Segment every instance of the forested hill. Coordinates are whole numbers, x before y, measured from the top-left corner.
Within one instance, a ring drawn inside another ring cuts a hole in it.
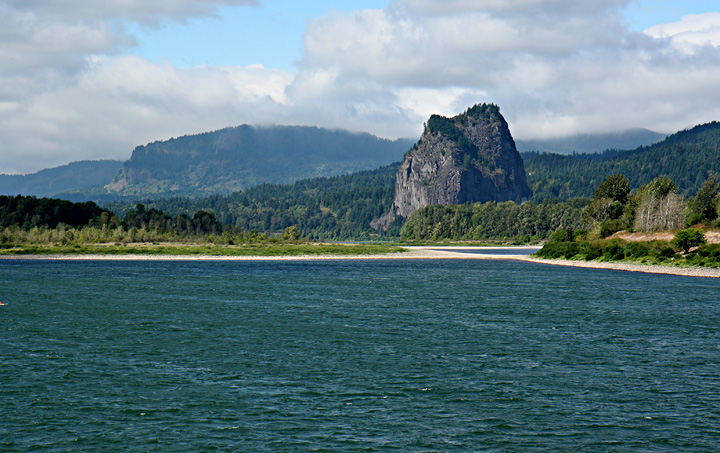
[[[149,208],[156,208],[174,216],[208,210],[215,212],[219,220],[242,230],[257,230],[263,232],[282,232],[287,226],[298,225],[303,236],[320,239],[363,239],[375,234],[383,234],[369,227],[369,223],[390,208],[395,194],[395,177],[399,162],[377,169],[339,176],[307,179],[290,184],[263,184],[225,196],[215,195],[200,199],[174,198],[145,201]],[[695,194],[709,171],[720,171],[718,163],[718,144],[720,140],[720,124],[712,123],[674,134],[659,144],[630,151],[608,151],[604,153],[578,156],[566,156],[551,154],[525,153],[528,181],[535,184],[535,200],[559,198],[565,200],[582,196],[592,196],[594,191],[611,173],[627,174],[635,188],[658,176],[669,175],[687,195]],[[133,206],[134,202],[116,202],[103,205],[122,217]],[[397,222],[386,234],[393,237],[399,234],[401,223]],[[546,213],[555,214],[554,207],[547,205]]]
[[[122,196],[188,196],[193,197],[215,194],[227,194],[264,183],[290,183],[299,179],[343,174],[376,168],[400,160],[415,140],[385,140],[366,133],[352,133],[346,131],[294,126],[255,127],[243,125],[212,132],[160,141],[137,147],[113,181],[107,187],[110,191]]]
[[[24,175],[0,175],[0,194],[9,195],[15,195],[19,194],[35,196],[48,197],[67,191],[107,184],[115,175],[122,165],[122,161],[108,160],[100,160],[98,161],[80,161],[57,167],[42,170],[35,173]]]
[[[632,188],[636,188],[649,182],[657,176],[668,176],[677,184],[682,194],[687,195],[696,193],[700,186],[707,178],[709,173],[720,174],[720,123],[712,122],[679,132],[654,145],[626,151],[611,150],[598,154],[564,155],[549,153],[526,152],[521,154],[524,159],[528,182],[533,192],[533,200],[538,201],[556,198],[562,201],[577,197],[587,197],[592,196],[594,189],[609,176],[616,173],[624,174],[629,180]]]
[[[399,162],[374,170],[364,171],[346,175],[308,179],[289,184],[272,185],[264,184],[227,196],[211,196],[197,200],[185,198],[172,198],[147,201],[148,208],[159,209],[173,216],[184,214],[190,215],[199,210],[212,210],[221,222],[246,231],[257,230],[263,232],[282,232],[286,227],[297,225],[303,236],[316,239],[368,239],[377,232],[369,227],[370,221],[388,210],[393,201],[395,176]],[[103,205],[121,216],[135,205],[125,202],[115,202]],[[399,236],[399,225],[394,225],[386,234]]]

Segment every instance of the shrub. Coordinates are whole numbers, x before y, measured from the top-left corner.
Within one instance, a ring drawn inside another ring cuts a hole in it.
[[[589,261],[597,259],[601,257],[603,253],[599,250],[595,249],[588,249],[585,254],[585,260]]]
[[[608,259],[615,260],[625,259],[625,249],[621,245],[617,244],[610,244],[604,248],[603,252],[603,256]]]
[[[606,219],[600,223],[599,233],[602,238],[610,236],[615,233],[624,229],[624,222],[620,219]]]
[[[673,245],[684,250],[685,253],[688,253],[690,248],[702,245],[706,243],[705,234],[702,230],[692,228],[688,228],[677,232],[672,242]]]
[[[709,245],[704,245],[698,248],[697,255],[702,257],[709,258],[715,261],[720,261],[720,244],[707,244]]]
[[[664,258],[670,258],[674,257],[676,253],[674,248],[670,247],[671,246],[667,246],[665,247],[664,247],[658,251],[658,256]]]
[[[547,242],[541,250],[537,252],[537,255],[544,258],[554,259],[561,258],[570,258],[580,253],[581,251],[581,245],[576,242]]]
[[[549,241],[556,242],[571,242],[575,240],[575,235],[573,229],[569,228],[562,228],[555,231],[551,236]]]
[[[626,245],[625,250],[625,256],[635,258],[640,258],[648,255],[651,249],[649,245],[643,242],[631,242]]]

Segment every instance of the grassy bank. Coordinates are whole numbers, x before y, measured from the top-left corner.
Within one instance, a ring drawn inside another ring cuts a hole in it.
[[[195,256],[286,256],[321,255],[340,256],[344,255],[359,256],[402,252],[403,248],[395,246],[382,244],[324,244],[306,243],[290,244],[286,243],[272,244],[230,245],[198,244],[135,244],[129,245],[115,244],[109,245],[97,244],[51,245],[40,244],[16,245],[0,247],[0,256],[6,255],[154,255]]]

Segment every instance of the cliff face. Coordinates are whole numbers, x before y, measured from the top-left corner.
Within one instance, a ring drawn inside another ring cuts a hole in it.
[[[462,114],[452,118],[433,115],[428,121],[420,141],[407,154],[397,173],[395,199],[390,211],[371,225],[376,228],[380,226],[386,227],[398,216],[407,217],[414,211],[426,206],[439,204],[444,205],[477,202],[517,200],[532,195],[526,181],[524,166],[508,127],[497,106],[490,104],[475,105]]]

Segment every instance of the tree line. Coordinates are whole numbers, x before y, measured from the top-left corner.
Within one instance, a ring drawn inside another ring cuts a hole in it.
[[[301,236],[310,239],[356,239],[365,240],[373,238],[377,235],[399,236],[400,223],[385,233],[370,228],[370,221],[379,217],[389,209],[394,199],[394,187],[398,163],[376,169],[341,176],[306,179],[290,184],[263,184],[225,196],[215,195],[196,200],[185,198],[173,198],[145,201],[147,208],[159,210],[175,218],[183,214],[189,215],[200,210],[212,211],[219,222],[235,231],[250,231],[255,230],[271,234],[281,234],[288,227],[297,226]],[[123,215],[135,207],[133,202],[113,202],[104,204],[106,208]]]
[[[634,191],[630,190],[630,182],[623,174],[613,174],[596,188],[591,198],[575,198],[563,203],[553,200],[546,200],[540,203],[526,202],[519,204],[513,202],[497,203],[493,202],[443,206],[430,206],[413,212],[403,227],[401,233],[402,240],[417,241],[502,239],[542,239],[550,237],[557,230],[581,231],[583,238],[603,238],[622,230],[635,231],[655,231],[676,230],[695,225],[710,227],[720,226],[720,184],[714,175],[710,175],[700,186],[695,196],[687,199],[678,192],[678,187],[668,176],[659,176]]]

